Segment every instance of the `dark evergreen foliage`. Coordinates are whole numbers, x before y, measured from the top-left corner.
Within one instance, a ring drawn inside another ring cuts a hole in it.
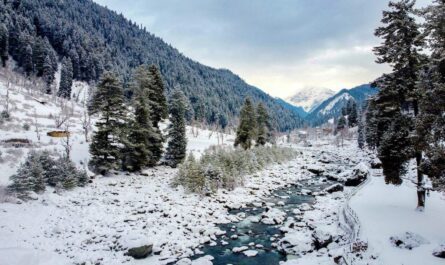
[[[252,148],[252,141],[255,139],[256,129],[255,110],[251,101],[250,98],[246,98],[243,106],[240,113],[240,119],[238,127],[236,133],[236,138],[234,144],[235,147],[240,146],[246,150]]]
[[[47,185],[54,187],[58,187],[60,186],[66,189],[70,189],[79,186],[85,186],[88,181],[88,176],[85,170],[78,170],[72,161],[65,157],[61,157],[56,160],[53,154],[47,151],[31,151],[28,155],[24,163],[20,165],[17,173],[10,177],[12,184],[8,186],[8,191],[14,194],[21,199],[28,199],[31,191],[39,193],[45,191]]]
[[[9,34],[8,30],[4,24],[2,23],[0,23],[0,59],[2,63],[2,66],[5,67],[9,56],[8,57],[9,43]]]
[[[140,65],[156,65],[163,79],[167,95],[171,94],[175,87],[180,87],[189,100],[197,118],[211,124],[219,121],[233,125],[238,116],[245,97],[249,96],[254,103],[263,102],[270,113],[272,126],[280,131],[287,131],[302,125],[302,120],[295,111],[288,109],[275,99],[258,89],[247,84],[240,78],[227,70],[210,68],[200,64],[184,56],[175,49],[136,24],[126,19],[121,15],[97,4],[90,0],[68,1],[44,0],[23,0],[19,1],[1,1],[0,24],[4,24],[9,32],[9,54],[27,74],[43,77],[43,62],[48,54],[54,70],[56,70],[57,57],[62,58],[66,57],[71,59],[73,66],[73,76],[74,80],[97,81],[104,71],[113,71],[123,78],[124,87],[129,87],[133,70]],[[165,117],[166,113],[153,111],[151,115],[159,115]],[[49,72],[44,79],[49,82]],[[156,127],[158,117],[152,123]],[[215,119],[221,114],[224,119]]]
[[[105,72],[98,85],[97,90],[92,100],[90,107],[91,114],[99,114],[100,117],[96,124],[97,130],[94,135],[90,147],[90,152],[92,156],[90,163],[91,170],[97,173],[104,174],[113,169],[120,169],[123,150],[123,144],[125,128],[127,120],[127,111],[124,102],[124,98],[121,85],[116,75],[110,72]]]
[[[185,122],[185,109],[186,105],[184,93],[178,89],[174,91],[172,96],[169,108],[170,116],[170,123],[168,133],[168,144],[166,152],[165,158],[167,162],[170,166],[175,167],[179,164],[183,162],[186,156],[186,148],[187,144]]]
[[[271,142],[272,138],[271,129],[268,112],[264,105],[261,103],[259,103],[256,110],[257,114],[257,120],[256,124],[257,126],[256,145],[258,146],[262,145],[263,147],[267,142]]]
[[[68,100],[71,96],[71,92],[73,81],[73,66],[70,58],[66,57],[62,60],[61,76],[60,79],[58,95],[59,97],[68,98]]]

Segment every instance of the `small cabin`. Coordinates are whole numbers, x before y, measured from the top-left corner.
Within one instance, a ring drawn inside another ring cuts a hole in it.
[[[48,132],[47,135],[48,136],[56,138],[68,137],[70,136],[70,132],[68,131],[50,131],[52,132]]]

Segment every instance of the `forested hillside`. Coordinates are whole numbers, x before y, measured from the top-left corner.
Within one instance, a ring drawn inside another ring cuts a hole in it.
[[[191,104],[192,117],[198,120],[223,126],[236,120],[245,97],[249,96],[255,102],[263,101],[272,115],[274,128],[283,131],[300,126],[302,121],[297,113],[260,90],[245,83],[241,78],[229,71],[210,68],[188,58],[159,38],[151,34],[144,28],[116,13],[89,0],[62,1],[58,0],[13,0],[0,2],[0,52],[3,63],[7,63],[8,56],[16,61],[20,70],[27,75],[41,77],[49,84],[53,82],[58,62],[71,60],[74,79],[92,82],[96,82],[105,70],[111,70],[119,73],[127,88],[127,95],[132,95],[128,85],[133,69],[142,64],[154,64],[158,66],[163,76],[168,95],[177,87],[184,91]]]

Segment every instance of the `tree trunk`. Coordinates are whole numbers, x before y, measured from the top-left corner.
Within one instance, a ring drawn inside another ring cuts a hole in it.
[[[422,157],[421,151],[416,153],[417,171],[417,195],[418,201],[417,206],[417,210],[422,211],[423,211],[425,207],[425,203],[426,193],[424,186],[423,175],[420,171],[420,165]]]

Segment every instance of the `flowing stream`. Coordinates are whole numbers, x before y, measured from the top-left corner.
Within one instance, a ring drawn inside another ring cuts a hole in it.
[[[247,216],[242,221],[218,225],[223,230],[227,233],[219,237],[217,241],[217,246],[205,245],[201,250],[204,254],[194,256],[193,259],[207,255],[214,256],[213,265],[220,265],[234,264],[241,265],[273,265],[286,260],[286,255],[276,250],[272,244],[282,238],[283,234],[279,229],[281,225],[269,225],[257,221],[263,212],[267,210],[265,204],[261,207],[249,207],[228,211],[232,214],[238,214],[243,213]],[[314,192],[321,191],[333,183],[324,179],[309,180],[303,181],[297,185],[293,185],[276,191],[264,201],[266,205],[271,203],[276,204],[272,207],[284,211],[288,216],[294,216],[292,211],[299,208],[301,204],[306,203],[310,205],[315,202],[315,197],[311,195],[302,195],[302,189],[309,190]],[[251,250],[259,251],[257,255],[252,257],[248,257],[242,253],[236,253],[232,252],[232,248],[246,246]],[[281,206],[278,202],[285,202]]]

